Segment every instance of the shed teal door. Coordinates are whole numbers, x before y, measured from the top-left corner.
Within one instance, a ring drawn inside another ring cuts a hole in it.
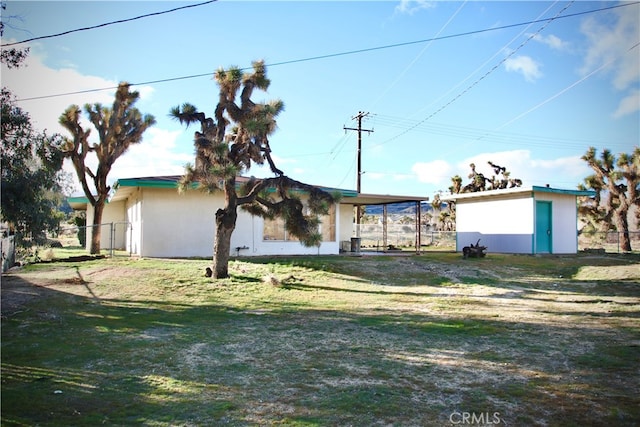
[[[552,253],[552,215],[551,202],[545,201],[536,201],[535,240],[535,253]]]

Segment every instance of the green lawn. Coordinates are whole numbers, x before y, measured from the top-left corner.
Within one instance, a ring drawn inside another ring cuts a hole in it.
[[[124,257],[83,262],[57,262],[32,265],[2,276],[2,425],[79,426],[112,425],[175,426],[225,425],[352,426],[412,426],[483,425],[529,426],[640,425],[640,257],[636,255],[516,256],[489,254],[487,258],[463,260],[460,254],[429,253],[421,256],[309,257],[241,259],[230,262],[231,279],[212,282],[203,276],[207,260],[135,260]]]

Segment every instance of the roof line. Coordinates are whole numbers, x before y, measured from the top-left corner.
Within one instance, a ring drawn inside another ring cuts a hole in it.
[[[465,193],[460,193],[452,194],[442,197],[442,201],[448,201],[461,199],[465,199],[497,196],[530,192],[533,196],[534,192],[543,193],[565,194],[569,195],[594,197],[596,193],[592,190],[584,190],[562,189],[555,188],[544,186],[531,186],[529,187],[517,187],[505,189],[490,190],[484,191]]]
[[[120,187],[136,187],[159,188],[177,188],[180,176],[159,176],[157,177],[133,178],[126,178],[117,180],[113,187],[114,190]],[[343,197],[357,197],[358,195],[357,191],[316,185],[315,187],[328,192],[337,191],[341,193]],[[197,184],[193,184],[193,188],[197,188]]]

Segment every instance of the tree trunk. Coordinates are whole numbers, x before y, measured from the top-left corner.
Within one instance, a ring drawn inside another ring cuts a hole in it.
[[[235,227],[237,216],[236,208],[228,208],[226,209],[219,209],[216,213],[216,236],[214,245],[213,270],[212,279],[220,279],[229,277],[228,270],[228,264],[230,256],[231,244],[231,237]]]
[[[629,233],[628,221],[627,219],[628,209],[617,209],[614,214],[614,219],[616,227],[618,234],[620,249],[624,252],[630,252],[632,251]]]
[[[92,234],[90,249],[90,254],[100,254],[101,238],[101,225],[105,202],[102,198],[98,198],[94,206]]]

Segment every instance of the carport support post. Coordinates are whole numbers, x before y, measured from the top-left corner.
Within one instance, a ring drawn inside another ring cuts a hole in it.
[[[387,203],[383,204],[383,220],[382,218],[383,225],[382,223],[383,229],[383,252],[387,250],[388,246],[388,237],[387,232],[388,232],[387,228],[388,224],[388,218]]]
[[[416,239],[415,243],[416,249],[416,254],[420,254],[421,250],[421,203],[420,201],[416,201],[416,219],[415,223],[416,231]]]
[[[115,233],[115,226],[114,222],[111,222],[110,225],[110,257],[113,258],[114,249]]]

